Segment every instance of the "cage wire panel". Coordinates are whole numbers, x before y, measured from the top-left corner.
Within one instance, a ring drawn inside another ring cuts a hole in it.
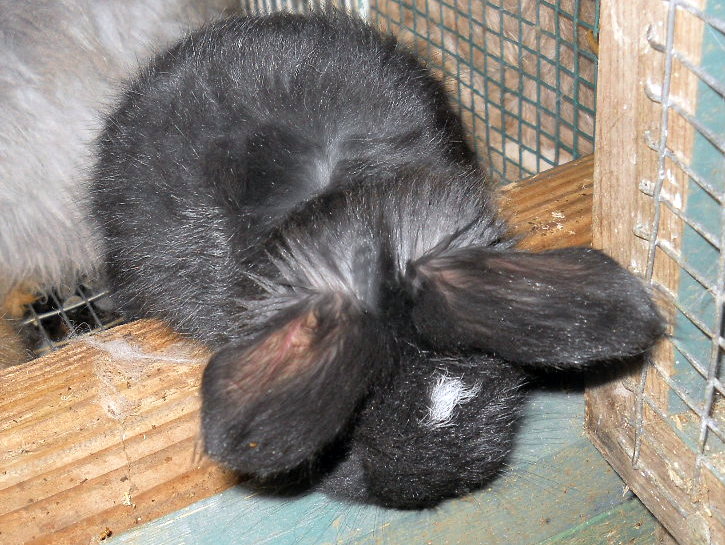
[[[647,36],[649,46],[665,57],[661,85],[649,85],[644,89],[650,99],[661,107],[662,121],[659,134],[645,134],[647,144],[658,157],[658,172],[652,187],[652,197],[655,209],[652,220],[646,231],[638,233],[648,244],[646,277],[669,301],[674,308],[672,344],[673,365],[669,370],[657,360],[644,368],[637,387],[637,403],[657,410],[665,408],[656,403],[647,388],[647,373],[658,373],[668,386],[667,410],[662,412],[685,445],[695,453],[696,459],[692,474],[684,475],[693,491],[704,489],[708,472],[725,483],[725,391],[722,378],[725,343],[723,336],[723,308],[725,304],[725,137],[725,80],[722,75],[725,58],[725,18],[718,18],[714,13],[721,12],[724,4],[712,1],[704,11],[687,2],[669,1],[664,37],[652,32]],[[678,49],[674,29],[683,11],[700,18],[705,25],[700,63],[696,64]],[[678,68],[692,71],[699,79],[694,115],[669,89]],[[669,116],[679,116],[694,128],[694,140],[689,156],[681,156],[668,145]],[[658,251],[665,254],[680,268],[679,281],[675,293],[658,283],[653,272]],[[670,243],[666,233],[660,233],[658,221],[664,207],[683,222],[679,250]],[[686,178],[685,196],[679,203],[665,188],[666,177],[672,178],[672,169],[680,169]],[[639,409],[635,426],[636,435],[633,463],[637,463],[645,430],[643,411]],[[725,505],[719,504],[720,524],[725,525]]]
[[[636,108],[637,171],[636,178],[618,180],[621,190],[608,187],[607,178],[617,178],[616,164],[608,171],[606,154],[618,144],[600,131],[598,157],[600,198],[604,217],[599,218],[606,232],[599,235],[604,247],[641,272],[665,307],[672,333],[640,373],[590,396],[589,427],[597,443],[645,503],[682,544],[725,543],[725,390],[722,386],[725,362],[724,318],[725,288],[725,10],[724,0],[635,0],[632,7],[644,13],[641,23],[618,27],[627,14],[618,2],[603,1],[603,30],[611,22],[611,45],[620,59],[630,56],[634,99],[602,99],[607,91],[601,92],[598,124],[615,122],[616,116]],[[603,54],[600,81],[603,91],[611,80]],[[631,200],[641,204],[631,225],[626,215]],[[617,209],[623,211],[620,218],[605,217]],[[619,243],[629,246],[630,254],[616,247]],[[629,166],[623,166],[622,178],[628,178]],[[629,146],[626,138],[618,146]],[[631,45],[642,44],[638,52]]]
[[[81,283],[72,290],[62,293],[54,290],[41,296],[36,302],[31,305],[19,326],[20,333],[26,338],[37,356],[64,346],[70,338],[92,331],[110,328],[122,322],[121,316],[115,312],[107,291],[91,284]]]
[[[392,32],[415,49],[434,71],[445,77],[452,95],[471,133],[479,155],[488,160],[495,175],[503,181],[513,181],[593,152],[597,59],[597,26],[598,2],[591,0],[520,1],[512,0],[370,0],[370,19],[383,29]]]
[[[249,14],[267,14],[279,11],[288,11],[296,13],[302,13],[323,8],[332,7],[358,13],[365,17],[367,13],[369,3],[368,0],[240,0],[240,7],[243,12]]]

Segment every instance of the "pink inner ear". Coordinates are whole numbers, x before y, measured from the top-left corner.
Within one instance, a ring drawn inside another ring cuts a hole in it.
[[[282,329],[271,334],[254,348],[249,358],[274,367],[284,367],[280,371],[283,376],[301,371],[300,367],[304,367],[310,363],[309,359],[305,362],[305,356],[309,354],[317,325],[317,319],[312,309],[306,313],[288,322]]]
[[[263,394],[277,382],[303,374],[310,370],[320,359],[313,346],[316,337],[318,321],[314,309],[309,311],[289,321],[281,327],[266,335],[242,353],[230,374],[230,389],[237,390],[237,394],[246,391],[246,396],[253,397],[257,394]]]

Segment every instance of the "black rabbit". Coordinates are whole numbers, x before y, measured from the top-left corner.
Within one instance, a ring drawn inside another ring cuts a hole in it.
[[[520,363],[570,369],[645,352],[663,332],[662,320],[642,284],[601,252],[580,248],[533,254],[514,250],[504,222],[498,216],[492,191],[439,82],[405,49],[354,17],[329,12],[231,18],[194,34],[154,61],[130,86],[101,137],[91,200],[104,235],[108,272],[118,302],[130,317],[156,316],[217,350],[204,372],[202,420],[206,449],[211,456],[243,473],[269,477],[310,465],[333,443],[344,441],[347,457],[320,485],[332,494],[399,507],[423,507],[476,488],[496,473],[509,449],[522,399]]]

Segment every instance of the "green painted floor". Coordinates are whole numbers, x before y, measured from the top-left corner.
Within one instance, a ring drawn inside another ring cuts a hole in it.
[[[582,432],[584,402],[582,392],[549,391],[536,392],[531,401],[508,472],[485,489],[472,496],[446,502],[434,510],[419,512],[405,512],[334,502],[317,493],[290,500],[257,496],[244,488],[238,487],[192,505],[175,513],[109,540],[112,545],[175,545],[278,544],[283,545],[366,544],[445,544],[522,545],[537,544],[596,545],[654,545],[655,520],[610,468]]]

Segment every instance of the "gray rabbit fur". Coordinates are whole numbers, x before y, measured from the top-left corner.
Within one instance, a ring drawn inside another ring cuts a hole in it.
[[[122,82],[158,51],[181,37],[190,29],[221,15],[223,10],[237,4],[229,0],[168,0],[161,2],[138,0],[30,0],[0,2],[0,200],[0,298],[19,284],[29,284],[40,289],[72,287],[80,276],[95,274],[99,267],[96,234],[86,210],[88,173],[93,160],[92,143],[103,124],[103,112],[108,109]]]

